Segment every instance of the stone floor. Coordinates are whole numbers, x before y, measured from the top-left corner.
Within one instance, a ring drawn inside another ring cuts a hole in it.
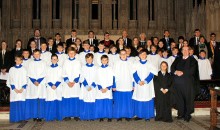
[[[193,116],[192,120],[188,123],[182,120],[178,120],[174,118],[174,120],[172,123],[156,122],[152,119],[149,123],[143,120],[137,121],[132,121],[128,122],[124,120],[121,122],[116,122],[118,121],[114,120],[111,122],[103,121],[105,122],[93,121],[76,121],[72,120],[68,121],[63,121],[43,122],[33,122],[32,120],[21,123],[10,123],[6,120],[1,119],[0,122],[0,130],[208,130],[209,128],[209,116]]]

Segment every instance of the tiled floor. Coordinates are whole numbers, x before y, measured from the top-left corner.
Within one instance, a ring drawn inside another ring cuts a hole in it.
[[[9,120],[0,120],[0,129],[3,130],[208,130],[209,128],[209,116],[194,116],[190,122],[188,123],[182,120],[178,120],[174,118],[174,122],[172,123],[156,122],[152,119],[149,123],[143,120],[137,121],[132,121],[128,122],[123,120],[122,122],[116,122],[118,121],[114,120],[111,122],[103,121],[105,122],[93,121],[73,121],[75,120],[67,121],[63,121],[43,122],[33,122],[32,120],[21,123],[14,123],[12,124],[7,121]]]

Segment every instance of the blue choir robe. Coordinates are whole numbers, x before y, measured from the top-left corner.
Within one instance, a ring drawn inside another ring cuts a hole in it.
[[[88,64],[88,63],[82,67],[80,78],[81,87],[80,94],[80,98],[79,96],[80,102],[80,119],[83,120],[90,120],[95,119],[95,112],[94,114],[95,108],[95,103],[97,87],[96,86],[96,77],[97,67],[93,64]],[[91,88],[91,89],[89,92],[88,89]]]
[[[113,71],[114,71],[116,87],[116,91],[114,93],[114,98],[113,113],[113,117],[116,118],[131,118],[134,116],[133,113],[132,95],[133,85],[133,61],[127,59],[124,61],[120,59],[114,65]]]
[[[160,63],[161,59],[160,55],[159,55],[155,53],[152,53],[148,55],[147,58],[148,62],[149,62],[154,66],[156,67],[157,71],[157,73],[160,69]]]
[[[153,80],[152,80],[155,74],[156,76],[158,72],[157,71],[156,67],[146,60],[144,61],[141,60],[133,66],[135,66],[135,71],[133,75],[133,77],[135,81],[135,85],[134,92],[132,97],[134,104],[134,115],[140,118],[149,119],[154,117],[154,99],[153,99],[155,96]],[[142,87],[138,84],[142,81],[146,82],[145,83]]]
[[[68,59],[67,53],[66,55],[64,52],[56,52],[56,56],[57,55],[59,60],[57,64],[61,67],[62,67],[65,60]]]
[[[80,105],[79,107],[80,101],[79,103],[80,87],[79,81],[81,70],[81,66],[80,61],[75,58],[68,58],[68,59],[64,61],[63,68],[63,70],[62,75],[64,80],[62,94],[62,102],[63,110],[64,110],[62,114],[63,118],[66,117],[79,117],[79,111]],[[74,86],[71,88],[70,88],[67,83],[70,82],[75,82]]]
[[[94,64],[97,66],[101,66],[102,65],[101,60],[101,56],[104,55],[109,55],[107,54],[103,51],[103,52],[98,51],[98,53],[97,51],[94,55]]]
[[[79,54],[79,57],[78,57],[81,63],[81,65],[85,65],[86,64],[85,55],[89,53],[92,53],[94,56],[94,52],[90,51],[91,50],[85,51],[85,50]]]
[[[46,121],[58,120],[62,120],[62,85],[63,80],[62,75],[62,68],[57,64],[53,64],[47,68],[46,77],[45,76],[46,84],[47,94],[46,98],[46,102],[45,117]],[[56,85],[56,90],[52,89],[52,86]]]
[[[95,104],[96,102],[95,111],[95,118],[112,118],[112,104],[113,106],[112,98],[113,100],[112,92],[112,88],[115,84],[114,83],[114,79],[112,67],[110,67],[107,65],[101,65],[97,70],[96,83],[98,87],[97,91],[96,92],[96,99]],[[106,89],[107,87],[107,92],[103,93],[102,93],[101,89]]]
[[[9,75],[7,81],[7,85],[10,89],[10,122],[18,122],[24,120],[26,120],[25,115],[25,101],[27,82],[27,77],[26,79],[27,74],[26,69],[21,65],[17,65],[15,66],[10,68],[9,73]],[[17,93],[13,90],[17,89],[19,90],[23,88],[24,89],[22,93]]]
[[[45,83],[46,69],[47,65],[46,64],[43,60],[39,59],[34,59],[29,62],[27,71],[28,83],[26,95],[26,117],[27,119],[34,118],[44,118],[45,116],[45,107],[46,89]],[[40,84],[37,86],[33,85],[35,84],[33,83],[37,81]]]
[[[41,58],[45,63],[46,61],[47,66],[51,65],[51,54],[52,56],[51,52],[47,51],[42,51],[41,54],[40,60]]]

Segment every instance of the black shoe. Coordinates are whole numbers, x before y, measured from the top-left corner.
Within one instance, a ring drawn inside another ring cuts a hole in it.
[[[146,122],[150,122],[150,119],[145,119]]]
[[[131,118],[125,118],[125,120],[129,122],[130,120],[131,122]]]
[[[74,117],[75,122],[76,121],[79,121],[81,119],[78,117]]]
[[[112,122],[112,119],[108,119],[108,122]]]
[[[105,120],[102,118],[98,121],[103,122]]]
[[[153,120],[158,121],[162,121],[162,119],[157,117]]]
[[[62,120],[67,121],[71,120],[71,118],[70,117],[66,117]]]
[[[33,121],[37,121],[37,118],[33,118]]]
[[[122,118],[118,118],[120,119],[117,119],[117,121],[122,121]]]
[[[171,120],[165,120],[162,122],[172,123],[173,122],[172,118]]]
[[[189,122],[191,118],[191,115],[187,115],[189,116],[185,116],[184,121]]]
[[[180,120],[184,119],[184,116],[178,116],[176,117],[179,121]]]
[[[135,121],[142,120],[142,118],[136,117],[134,119]]]
[[[37,122],[42,122],[42,119],[37,119]]]

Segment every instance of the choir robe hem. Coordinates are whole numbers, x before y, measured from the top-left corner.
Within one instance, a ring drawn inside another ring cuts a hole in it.
[[[73,97],[75,98],[62,98],[62,108],[63,106],[62,116],[63,118],[68,117],[79,117],[79,114],[80,102],[78,97]]]
[[[25,120],[25,106],[26,102],[24,101],[13,101],[15,102],[10,102],[10,122],[13,123]]]
[[[151,101],[139,101],[133,100],[134,106],[134,112],[135,116],[139,117],[140,118],[146,119],[150,119],[155,117],[154,102],[154,99],[149,100]]]
[[[134,109],[132,100],[132,96],[133,92],[132,91],[128,92],[123,92],[115,91],[113,95],[114,97],[113,113],[113,118],[130,118],[134,117]]]
[[[41,99],[37,98],[39,99],[26,99],[26,112],[25,116],[26,120],[34,118],[38,118],[42,119],[45,118],[45,99]]]
[[[58,100],[53,100],[55,101],[46,101],[46,105],[45,116],[46,121],[47,121],[60,120],[58,121],[62,120],[62,101]]]
[[[95,102],[85,102],[82,100],[80,100],[80,120],[92,120],[96,119],[95,116]]]
[[[113,100],[111,99],[96,99],[95,106],[95,117],[96,119],[103,118],[107,118],[111,119],[112,117],[112,110]]]

